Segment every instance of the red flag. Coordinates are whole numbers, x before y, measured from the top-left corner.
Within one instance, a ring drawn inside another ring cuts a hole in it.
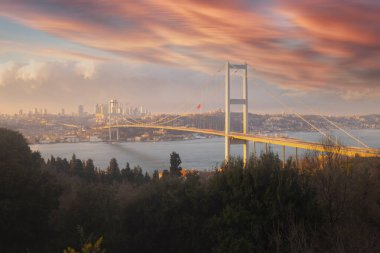
[[[197,109],[201,109],[202,105],[203,104],[199,104],[196,106]]]

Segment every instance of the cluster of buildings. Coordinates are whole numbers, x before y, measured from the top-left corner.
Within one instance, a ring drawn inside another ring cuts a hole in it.
[[[18,114],[15,114],[15,115],[23,117],[24,116],[44,116],[48,115],[48,112],[46,108],[37,108],[37,107],[31,110],[25,111],[22,109],[21,108],[18,112]],[[83,116],[87,115],[86,111],[85,113],[83,105],[79,105],[78,108],[78,114],[76,115]],[[64,108],[63,107],[57,115],[64,116],[69,116],[66,113]],[[75,113],[71,114],[74,115],[74,114]]]
[[[151,115],[151,112],[146,108],[141,105],[137,107],[130,106],[130,107],[126,106],[114,99],[113,99],[106,103],[95,104],[93,114],[101,117],[105,117],[110,115],[115,116],[128,115],[138,117]],[[23,109],[19,109],[18,116],[41,116],[48,114],[47,108],[34,108],[33,110],[29,110],[26,114]],[[78,105],[77,113],[66,114],[65,110],[63,107],[57,115],[64,116],[75,116],[83,117],[88,116],[93,113],[86,112],[83,105]]]
[[[95,104],[94,113],[98,119],[103,119],[110,115],[115,116],[127,115],[139,117],[144,116],[151,115],[151,112],[146,108],[142,106],[136,107],[131,107],[123,106],[123,104],[118,102],[117,100],[113,99],[108,102],[108,103],[99,104]]]
[[[116,128],[109,130],[99,130],[102,126],[124,124],[130,124],[130,122],[153,122],[169,117],[165,114],[152,115],[144,106],[134,107],[129,107],[113,99],[106,103],[95,105],[94,111],[90,113],[86,112],[83,105],[78,105],[78,112],[66,114],[64,108],[57,114],[48,113],[46,109],[35,108],[25,113],[21,110],[15,115],[0,114],[0,127],[5,127],[17,130],[23,133],[30,143],[78,142],[85,141],[96,142],[109,140],[132,141],[163,141],[192,139],[197,137],[190,134],[175,132],[167,132],[162,130],[131,128],[120,130]],[[249,130],[262,133],[280,133],[288,131],[314,131],[294,114],[249,114]],[[210,112],[180,116],[174,123],[179,126],[196,127],[207,129],[224,130],[225,115],[222,109]],[[325,116],[331,121],[347,129],[380,129],[380,114],[352,116]],[[302,115],[306,120],[320,129],[332,129],[330,124],[317,115]],[[242,113],[231,113],[231,127],[233,131],[242,132]]]
[[[19,110],[18,114],[19,116],[30,115],[28,116],[35,115],[47,115],[47,110],[45,107],[44,109],[40,108],[35,108],[32,110],[28,111],[27,115],[22,109]]]

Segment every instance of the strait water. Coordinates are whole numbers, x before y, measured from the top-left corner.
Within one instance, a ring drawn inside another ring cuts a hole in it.
[[[107,167],[111,158],[116,158],[120,168],[123,168],[128,161],[132,168],[138,164],[145,170],[151,172],[155,169],[169,169],[169,156],[172,151],[179,153],[182,161],[182,167],[189,169],[194,168],[205,170],[210,170],[222,162],[224,158],[224,138],[210,138],[208,139],[203,139],[163,142],[128,142],[112,144],[110,143],[67,143],[45,144],[36,144],[30,146],[33,151],[40,151],[43,158],[48,159],[52,155],[56,157],[67,158],[69,161],[74,152],[80,160],[93,159],[96,167],[105,169]],[[375,148],[380,148],[380,129],[369,130],[351,130],[350,132],[369,146]],[[313,132],[286,132],[278,135],[292,137],[308,141],[320,142],[322,138],[320,134]],[[356,142],[347,138],[343,133],[331,132],[330,134],[344,144],[358,146]],[[231,151],[232,155],[242,155],[242,150],[241,145],[232,145]],[[257,154],[265,150],[265,144],[256,143],[256,148]],[[294,155],[294,148],[286,148],[286,156],[290,156]],[[282,148],[278,146],[271,146],[273,151],[281,154]],[[254,143],[250,143],[250,151],[252,152]],[[305,151],[299,150],[299,155],[302,155]]]

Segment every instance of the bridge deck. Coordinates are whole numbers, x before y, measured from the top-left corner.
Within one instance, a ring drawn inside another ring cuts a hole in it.
[[[332,146],[327,146],[320,143],[310,142],[305,141],[292,138],[282,137],[272,137],[250,134],[246,134],[234,132],[231,132],[229,137],[234,139],[251,141],[276,145],[292,147],[323,152],[326,151],[330,152],[337,153],[348,156],[354,156],[358,155],[362,157],[380,157],[380,149],[366,148],[355,147],[347,146],[338,147]],[[191,132],[220,136],[226,137],[224,131],[220,131],[211,129],[201,129],[189,127],[177,126],[142,125],[124,124],[122,125],[112,125],[111,128],[140,128],[161,129],[177,131]],[[110,126],[104,126],[103,129],[108,129]]]

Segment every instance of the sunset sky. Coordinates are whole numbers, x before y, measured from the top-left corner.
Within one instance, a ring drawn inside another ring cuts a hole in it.
[[[380,0],[316,0],[312,1],[230,0],[128,0],[54,0],[0,0],[0,113],[15,113],[20,109],[47,108],[48,112],[57,113],[63,107],[67,112],[76,111],[79,104],[83,104],[86,111],[93,112],[94,104],[105,102],[114,98],[131,106],[143,105],[154,112],[177,112],[194,109],[198,103],[204,104],[204,110],[213,109],[223,106],[224,65],[226,61],[249,64],[250,110],[255,113],[291,112],[282,103],[301,113],[314,113],[346,115],[380,113]],[[274,97],[279,97],[282,102],[278,102]]]

